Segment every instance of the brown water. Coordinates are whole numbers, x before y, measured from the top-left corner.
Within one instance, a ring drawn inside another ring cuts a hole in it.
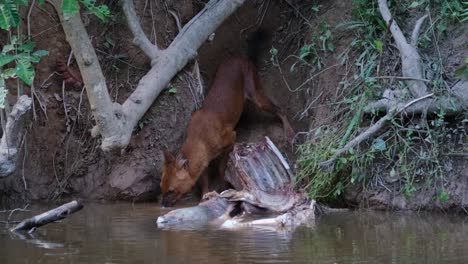
[[[0,226],[0,263],[206,263],[468,263],[468,224],[465,217],[457,216],[423,214],[360,212],[337,213],[320,218],[314,229],[301,228],[291,233],[274,232],[254,229],[233,231],[210,229],[186,231],[165,231],[156,229],[155,219],[166,211],[153,204],[86,204],[83,210],[59,223],[50,224],[40,228],[31,236],[21,237],[11,233],[5,228]],[[47,209],[35,206],[31,212],[14,214],[18,220]],[[0,220],[7,219],[7,214],[0,214]]]

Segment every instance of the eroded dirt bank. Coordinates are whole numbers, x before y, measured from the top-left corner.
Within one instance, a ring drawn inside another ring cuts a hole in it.
[[[198,102],[195,96],[194,64],[190,63],[173,80],[166,91],[162,92],[135,130],[128,148],[120,155],[105,155],[99,150],[100,140],[91,138],[90,132],[93,122],[86,95],[80,87],[62,87],[62,79],[56,72],[56,61],[68,61],[70,49],[53,8],[47,5],[32,10],[31,36],[39,49],[47,49],[49,53],[36,68],[35,89],[35,118],[31,115],[18,168],[14,175],[0,181],[0,205],[22,204],[31,200],[40,201],[59,198],[78,197],[93,199],[142,201],[154,201],[158,199],[160,174],[164,148],[176,153],[182,143],[186,125]],[[247,2],[217,30],[212,41],[208,41],[200,48],[198,59],[206,93],[217,66],[227,56],[244,53],[247,35],[260,25],[271,32],[270,40],[264,48],[259,67],[262,82],[268,95],[285,110],[298,134],[296,143],[304,142],[307,132],[335,122],[333,104],[344,99],[342,84],[343,77],[354,75],[358,70],[353,61],[359,54],[349,53],[349,63],[341,64],[342,59],[339,55],[347,51],[355,38],[352,32],[336,25],[352,20],[353,1],[309,1],[257,0]],[[363,184],[348,185],[342,199],[344,205],[382,209],[408,209],[465,208],[467,202],[468,174],[466,156],[447,157],[447,171],[444,188],[452,195],[442,202],[436,198],[440,193],[440,186],[419,186],[410,198],[402,192],[401,181],[389,178],[390,170],[380,171],[370,168],[371,180]],[[139,49],[133,46],[125,20],[117,1],[111,1],[112,18],[105,25],[92,15],[82,14],[105,75],[112,98],[119,102],[124,101],[150,67],[149,61]],[[202,8],[204,1],[172,0],[151,2],[135,1],[137,14],[142,18],[143,28],[151,40],[157,39],[158,45],[166,47],[178,32],[175,21],[168,11],[175,10],[183,25]],[[292,165],[296,159],[295,148],[285,142],[280,121],[249,104],[238,127],[238,142],[258,141],[267,135],[278,145]],[[423,50],[427,56],[441,56],[447,69],[453,71],[468,54],[466,30],[457,28],[439,43],[438,50]],[[323,37],[333,45],[333,49],[318,52],[321,67],[317,75],[309,74],[317,62],[297,63],[302,49],[313,37]],[[399,71],[398,55],[385,54],[381,75],[391,75]],[[10,89],[10,103],[15,101],[16,90]],[[7,36],[0,36],[1,44],[5,43]],[[274,59],[270,50],[277,51]]]

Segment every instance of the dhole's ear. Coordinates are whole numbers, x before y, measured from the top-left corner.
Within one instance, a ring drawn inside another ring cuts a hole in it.
[[[176,158],[178,167],[181,168],[185,167],[187,164],[187,159],[181,154],[179,154]]]
[[[175,158],[171,153],[166,150],[164,150],[164,163],[169,164],[169,163],[173,163],[175,162]]]

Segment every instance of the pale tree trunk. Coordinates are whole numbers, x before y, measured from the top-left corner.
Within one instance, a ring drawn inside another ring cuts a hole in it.
[[[27,112],[31,109],[32,99],[26,95],[21,95],[18,99],[11,111],[8,115],[2,137],[0,143],[0,177],[4,177],[8,176],[15,171],[19,149],[19,140],[24,123],[25,118]]]
[[[76,58],[86,88],[92,111],[96,121],[96,126],[93,130],[93,136],[101,135],[102,139],[101,148],[105,151],[125,148],[129,142],[133,129],[160,93],[168,84],[173,77],[192,59],[197,55],[197,50],[225,19],[231,15],[246,0],[212,0],[207,3],[204,9],[185,25],[166,50],[160,50],[156,45],[151,43],[144,33],[135,12],[132,0],[121,0],[122,6],[130,28],[134,36],[134,41],[151,60],[152,69],[140,80],[135,90],[122,105],[111,101],[103,74],[96,55],[79,14],[75,14],[69,17],[64,16],[60,7],[63,0],[54,0],[54,5],[60,18],[66,36]]]

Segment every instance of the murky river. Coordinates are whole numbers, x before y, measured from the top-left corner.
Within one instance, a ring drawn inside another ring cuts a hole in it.
[[[336,213],[321,218],[313,229],[302,228],[290,233],[251,229],[234,231],[210,229],[193,231],[173,231],[157,230],[155,223],[156,217],[167,211],[154,204],[86,204],[84,209],[59,223],[50,224],[40,228],[32,235],[21,237],[11,233],[0,225],[0,263],[249,263],[468,263],[468,219],[461,216],[426,214],[359,212]],[[31,207],[31,212],[15,213],[15,219],[21,219],[46,209],[47,207]],[[5,220],[9,215],[1,212],[0,220]]]

